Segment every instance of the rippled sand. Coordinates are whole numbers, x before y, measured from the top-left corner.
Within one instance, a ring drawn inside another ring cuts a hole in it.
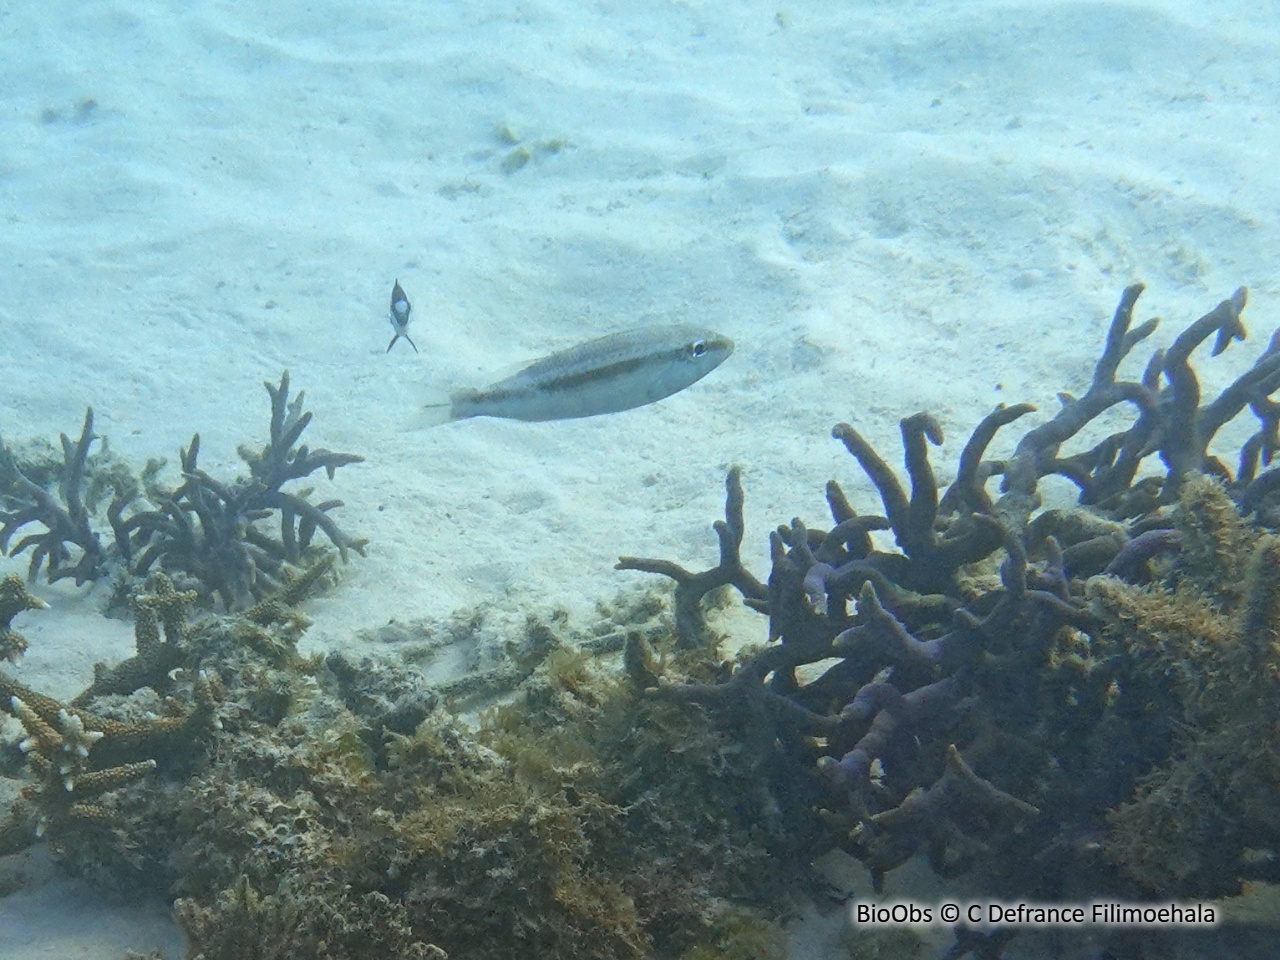
[[[353,630],[483,605],[499,618],[554,604],[578,610],[645,579],[611,570],[620,552],[710,563],[726,468],[743,464],[752,565],[763,573],[767,530],[797,515],[821,523],[823,483],[837,476],[860,505],[877,506],[871,490],[827,430],[848,419],[898,462],[897,419],[926,408],[948,429],[947,465],[976,419],[1001,400],[1053,407],[1058,390],[1083,388],[1121,287],[1138,278],[1150,285],[1138,313],[1169,318],[1159,340],[1247,283],[1254,339],[1204,368],[1220,381],[1247,365],[1280,319],[1276,90],[1280,83],[1280,32],[1265,3],[826,3],[574,2],[183,5],[128,2],[14,5],[0,16],[0,435],[21,438],[77,431],[87,404],[115,448],[136,461],[175,453],[198,429],[206,471],[233,477],[238,443],[265,439],[268,407],[262,384],[287,368],[315,414],[308,441],[368,457],[320,489],[347,502],[339,519],[373,545],[335,593],[311,603],[313,646],[353,645]],[[547,424],[472,421],[407,432],[413,407],[588,337],[659,320],[704,323],[738,342],[735,357],[703,382],[659,405],[597,420]],[[22,623],[34,646],[23,679],[65,693],[87,683],[93,662],[128,651],[128,625],[99,621],[99,598],[65,586],[43,590],[55,611]],[[402,343],[388,355],[387,299],[397,277],[413,301],[417,356]],[[90,924],[80,956],[112,958],[157,942]],[[0,957],[41,958],[41,934],[19,938],[12,897],[0,900]],[[78,906],[57,886],[22,916]]]

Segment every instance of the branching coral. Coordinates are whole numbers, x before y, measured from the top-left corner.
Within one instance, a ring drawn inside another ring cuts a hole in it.
[[[165,574],[153,574],[146,583],[146,591],[135,592],[134,601],[136,655],[110,668],[100,664],[96,666],[94,683],[77,697],[75,703],[83,706],[96,697],[111,694],[129,694],[147,685],[157,690],[167,689],[169,672],[182,665],[188,657],[187,640],[189,608],[197,599],[196,591],[177,591]],[[164,629],[163,640],[161,636],[161,623]]]
[[[1209,453],[1209,446],[1220,429],[1249,405],[1259,420],[1259,430],[1244,446],[1233,482],[1242,488],[1254,479],[1260,456],[1266,463],[1274,450],[1277,421],[1267,399],[1280,385],[1280,354],[1274,341],[1252,366],[1207,404],[1200,405],[1200,386],[1188,358],[1209,336],[1215,336],[1214,357],[1245,335],[1241,316],[1248,294],[1243,287],[1183,331],[1168,350],[1154,352],[1140,382],[1116,380],[1118,367],[1135,346],[1153,333],[1158,322],[1151,320],[1131,330],[1133,310],[1144,287],[1139,283],[1125,289],[1088,391],[1079,399],[1063,393],[1061,409],[1053,418],[1023,435],[1008,465],[990,464],[986,473],[1005,472],[1004,490],[1018,500],[1022,511],[1034,509],[1036,481],[1049,473],[1061,474],[1080,487],[1080,503],[1097,505],[1131,516],[1175,499],[1182,480],[1189,472],[1205,471],[1231,480],[1229,468]],[[1112,406],[1128,402],[1139,412],[1129,429],[1111,434],[1084,453],[1061,457],[1060,448]],[[1151,483],[1134,483],[1144,459],[1158,452],[1166,468],[1164,477]]]
[[[889,518],[853,517],[837,487],[828,491],[837,525],[824,534],[795,523],[771,537],[773,559],[766,604],[758,604],[770,618],[769,634],[782,642],[747,657],[726,683],[658,684],[660,695],[706,704],[741,736],[769,776],[778,803],[799,808],[823,793],[803,768],[814,761],[843,796],[828,824],[848,834],[847,845],[879,874],[928,846],[938,864],[962,859],[939,838],[961,843],[979,822],[991,833],[993,818],[940,802],[922,805],[922,796],[954,796],[953,782],[983,782],[986,787],[963,794],[973,801],[1005,794],[973,773],[949,742],[978,735],[968,715],[975,696],[1002,686],[1006,711],[1031,710],[1039,691],[1038,674],[1063,630],[1093,629],[1096,620],[1069,596],[1059,556],[1030,566],[1020,544],[984,514],[960,513],[938,522],[938,489],[922,449],[929,422],[913,417],[902,426],[913,487],[908,497],[883,461],[850,431],[840,430],[880,489]],[[1004,543],[1007,552],[1000,578],[989,584],[961,573]],[[936,821],[926,830],[922,816],[874,819],[908,802],[907,809],[949,810],[945,832]],[[873,550],[868,532],[887,525],[915,556]],[[835,663],[804,681],[800,674],[809,664]],[[920,585],[947,587],[952,596],[916,592]],[[969,773],[969,780],[957,781],[957,769]]]
[[[323,532],[345,561],[350,550],[363,554],[366,541],[349,537],[327,513],[343,503],[335,499],[312,504],[307,498],[310,491],[287,492],[283,485],[323,469],[331,480],[339,467],[363,460],[359,456],[296,445],[313,416],[302,409],[305,392],[290,401],[288,372],[284,373],[278,386],[266,383],[272,405],[269,443],[258,452],[240,448],[251,476],[226,485],[198,468],[199,434],[180,455],[184,483],[161,497],[158,509],[133,514],[118,527],[125,536],[119,543],[135,574],[144,574],[156,564],[171,574],[184,573],[230,608],[242,607],[279,589],[285,563],[299,564],[317,529]],[[278,515],[279,538],[264,533],[259,524]]]
[[[15,661],[27,650],[27,640],[11,628],[14,617],[25,611],[44,608],[46,604],[26,590],[20,577],[16,575],[10,575],[0,580],[0,661]]]
[[[36,786],[26,789],[0,827],[0,853],[9,853],[23,848],[52,830],[57,836],[72,830],[78,825],[109,825],[114,818],[109,810],[98,803],[100,797],[143,778],[155,769],[155,760],[147,760],[96,769],[91,765],[91,751],[107,735],[103,730],[88,728],[84,715],[60,707],[56,715],[48,719],[17,696],[10,696],[8,709],[23,725],[28,734],[18,747],[29,756],[29,761],[36,775]],[[92,718],[88,721],[95,726],[103,726]]]
[[[858,431],[844,423],[834,430],[879,493],[884,516],[856,516],[838,485],[827,487],[833,526],[815,530],[795,520],[770,536],[772,566],[763,599],[740,561],[742,491],[731,473],[720,566],[698,575],[669,562],[624,558],[619,565],[676,579],[682,641],[706,645],[701,586],[735,585],[749,607],[768,615],[770,645],[746,654],[711,682],[687,680],[638,653],[628,661],[637,680],[662,700],[700,704],[754,756],[797,830],[816,830],[793,795],[814,796],[813,769],[826,775],[815,802],[827,840],[861,858],[875,878],[922,851],[944,876],[966,871],[977,884],[1048,898],[1061,894],[1203,896],[1235,891],[1243,877],[1271,875],[1280,859],[1280,840],[1266,816],[1280,778],[1269,743],[1277,726],[1278,631],[1280,543],[1259,529],[1276,518],[1277,469],[1260,473],[1277,448],[1280,336],[1220,394],[1203,403],[1190,356],[1211,335],[1215,355],[1243,336],[1241,289],[1153,355],[1140,381],[1121,377],[1120,363],[1156,329],[1155,320],[1132,327],[1140,284],[1123,295],[1086,394],[1063,396],[1059,413],[1022,434],[1008,460],[985,455],[998,432],[1033,412],[1028,405],[999,407],[978,425],[960,455],[955,479],[942,496],[927,450],[943,441],[937,423],[925,414],[901,421],[909,490]],[[1232,469],[1209,450],[1222,427],[1248,407],[1259,423]],[[1130,424],[1079,453],[1062,452],[1120,403],[1137,411]],[[1074,482],[1079,505],[1040,511],[1039,481],[1054,473]],[[897,550],[876,549],[869,533],[891,530]],[[1002,496],[987,493],[994,477],[1003,477]]]
[[[675,615],[681,643],[687,646],[706,645],[707,631],[701,609],[701,601],[708,593],[732,584],[745,598],[762,602],[766,589],[744,567],[740,558],[740,547],[745,528],[742,514],[743,494],[739,470],[733,468],[726,479],[727,497],[724,520],[713,524],[720,546],[720,560],[716,567],[700,573],[693,573],[670,561],[631,557],[621,557],[616,568],[662,574],[675,580]]]
[[[64,433],[60,436],[64,460],[59,481],[59,497],[27,477],[10,449],[0,442],[0,496],[16,505],[16,509],[0,513],[0,551],[17,555],[31,548],[29,576],[33,581],[44,567],[49,582],[73,577],[78,585],[103,575],[107,559],[99,534],[93,530],[82,493],[86,463],[92,443],[97,438],[93,431],[93,410],[88,409],[79,439],[73,443]],[[44,532],[25,535],[10,550],[9,542],[16,532],[33,522],[45,527]],[[113,517],[121,504],[112,503]]]
[[[281,589],[288,566],[314,560],[313,540],[318,529],[346,561],[351,551],[363,553],[366,541],[346,534],[330,516],[341,500],[310,501],[310,490],[289,491],[284,487],[323,469],[331,481],[337,468],[362,461],[363,457],[298,444],[313,415],[303,410],[304,392],[290,398],[287,370],[278,385],[265,383],[272,405],[269,442],[259,450],[240,448],[250,476],[230,482],[215,479],[199,467],[200,434],[178,455],[184,482],[169,490],[150,479],[144,484],[151,509],[137,509],[138,483],[117,478],[106,516],[113,539],[105,547],[87,503],[84,486],[94,435],[92,410],[88,410],[78,442],[62,436],[63,464],[57,472],[57,495],[26,476],[11,449],[0,444],[0,494],[14,508],[0,513],[0,550],[8,549],[9,540],[22,528],[36,523],[45,529],[18,539],[10,554],[32,550],[29,573],[34,580],[43,567],[50,582],[73,577],[79,585],[119,567],[138,579],[155,569],[186,579],[207,599],[219,599],[227,609],[243,608]],[[265,527],[272,519],[279,524],[275,536]]]
[[[219,724],[212,681],[199,669],[189,670],[194,679],[185,684],[186,706],[167,703],[163,717],[148,709],[132,710],[122,703],[100,712],[89,707],[102,696],[132,694],[147,687],[152,696],[176,686],[172,675],[182,663],[190,663],[191,651],[186,643],[189,608],[195,593],[177,593],[164,575],[154,575],[149,582],[152,593],[141,593],[135,598],[137,655],[112,669],[99,667],[94,685],[68,704],[44,695],[0,672],[0,707],[18,719],[27,733],[18,748],[26,754],[35,777],[0,826],[5,853],[24,848],[47,833],[61,844],[63,837],[94,828],[114,830],[119,821],[98,800],[144,777],[160,765],[180,769],[189,766],[191,755]],[[22,589],[17,577],[9,577],[0,590],[0,597]],[[159,620],[165,624],[166,639],[161,642]]]

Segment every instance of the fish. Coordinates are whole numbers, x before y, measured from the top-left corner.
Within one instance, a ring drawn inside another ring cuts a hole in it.
[[[418,349],[407,333],[407,328],[412,310],[412,306],[397,279],[394,284],[390,304],[389,319],[394,331],[394,335],[387,348],[387,353],[399,339],[404,338],[417,353]]]
[[[694,326],[677,324],[611,334],[556,352],[536,361],[511,376],[479,389],[466,389],[453,392],[448,403],[426,405],[420,425],[425,426],[477,417],[489,417],[535,422],[583,418],[620,412],[659,401],[691,386],[722,364],[734,350],[733,341],[721,334]]]

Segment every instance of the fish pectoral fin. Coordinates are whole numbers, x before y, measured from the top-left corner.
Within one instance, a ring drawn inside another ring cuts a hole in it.
[[[410,415],[403,428],[407,430],[417,430],[428,429],[460,418],[456,404],[459,392],[449,393],[436,388],[429,388],[418,395],[417,399],[421,401]]]
[[[672,384],[666,370],[657,370],[648,381],[645,388],[645,404],[653,403],[666,398],[683,388]]]
[[[420,430],[429,429],[454,420],[451,402],[424,404],[411,417],[405,427],[406,430]]]

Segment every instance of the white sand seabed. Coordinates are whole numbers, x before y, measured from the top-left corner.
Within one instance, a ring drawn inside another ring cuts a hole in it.
[[[876,509],[875,493],[828,430],[847,419],[899,463],[898,418],[932,410],[949,435],[937,467],[945,474],[973,424],[997,402],[1032,401],[1051,411],[1057,390],[1083,391],[1120,289],[1136,278],[1149,284],[1138,314],[1166,316],[1159,344],[1241,284],[1250,285],[1252,340],[1199,367],[1213,386],[1246,368],[1280,320],[1276,92],[1280,79],[1280,34],[1271,3],[773,3],[634,2],[187,4],[127,2],[10,5],[0,18],[0,434],[12,440],[77,432],[87,404],[113,448],[140,464],[201,435],[201,467],[227,479],[241,469],[236,444],[265,440],[269,404],[261,384],[287,368],[316,416],[306,442],[368,457],[316,491],[345,500],[338,522],[372,543],[336,591],[309,604],[313,647],[352,646],[354,630],[481,605],[501,616],[559,605],[578,611],[649,578],[611,569],[619,553],[713,563],[727,467],[744,466],[750,565],[764,575],[767,530],[795,516],[824,523],[823,483],[835,476],[861,508]],[[657,321],[698,322],[735,338],[737,353],[702,383],[658,405],[596,420],[543,424],[472,421],[407,432],[415,406],[582,339]],[[128,655],[129,626],[99,617],[100,598],[61,584],[38,590],[54,607],[18,622],[34,646],[20,672],[25,682],[63,694],[84,686],[96,661]],[[417,356],[402,343],[388,355],[387,298],[397,277],[413,301]],[[0,901],[0,958],[41,956],[12,943],[12,897]],[[105,934],[62,956],[115,957],[135,942]],[[61,892],[38,909],[58,912]]]

